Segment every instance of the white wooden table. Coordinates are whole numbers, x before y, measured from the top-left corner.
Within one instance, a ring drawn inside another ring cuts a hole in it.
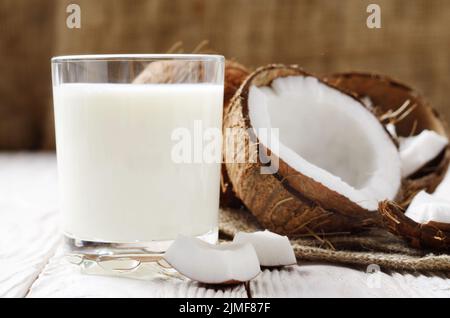
[[[450,297],[450,276],[445,274],[431,276],[395,273],[382,273],[368,274],[364,271],[338,266],[306,263],[280,270],[265,270],[249,284],[249,292],[242,285],[222,289],[212,288],[182,278],[158,277],[144,280],[116,277],[86,275],[81,273],[78,267],[67,262],[62,254],[62,240],[58,228],[57,182],[56,163],[54,154],[2,153],[0,157],[0,297],[248,297],[249,293],[252,297]]]

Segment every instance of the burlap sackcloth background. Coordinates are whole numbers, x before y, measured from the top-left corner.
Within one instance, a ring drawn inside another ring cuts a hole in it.
[[[435,272],[439,271],[450,272],[450,255],[419,250],[411,248],[401,239],[382,229],[372,229],[361,233],[326,236],[306,237],[290,239],[298,260],[302,261],[326,262],[358,266],[367,266],[374,263],[384,270],[428,271]],[[251,232],[263,229],[249,212],[245,210],[220,209],[220,237],[225,240],[230,239],[239,231]]]

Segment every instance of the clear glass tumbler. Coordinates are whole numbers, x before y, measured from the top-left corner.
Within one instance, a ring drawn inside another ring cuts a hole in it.
[[[220,144],[222,117],[224,66],[224,56],[214,55],[89,55],[56,57],[52,59],[52,75],[62,228],[71,253],[93,256],[106,255],[162,254],[178,234],[199,237],[211,243],[217,242],[220,175]]]

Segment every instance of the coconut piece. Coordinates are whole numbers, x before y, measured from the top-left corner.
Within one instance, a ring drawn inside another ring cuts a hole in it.
[[[213,245],[196,238],[179,235],[166,252],[164,258],[172,267],[185,276],[191,279],[202,283],[213,284],[234,284],[249,281],[258,275],[260,271],[260,266],[256,252],[251,244],[240,244],[230,243],[218,245]]]
[[[254,247],[258,257],[261,266],[268,267],[276,267],[296,264],[296,258],[292,247],[288,238],[266,230],[252,233],[238,232],[235,236],[233,240],[234,243],[242,244],[249,243]]]
[[[396,133],[399,137],[407,137],[419,134],[425,130],[433,131],[442,136],[446,136],[446,126],[439,115],[421,95],[411,88],[386,76],[367,73],[343,73],[326,76],[325,81],[351,93],[359,99],[370,99],[371,110],[388,125],[394,126]],[[419,191],[424,190],[431,193],[442,180],[447,169],[450,159],[450,151],[447,146],[437,157],[408,177],[403,179],[400,193],[396,201],[405,208]]]
[[[437,157],[444,149],[448,144],[448,140],[446,137],[442,136],[431,130],[423,130],[419,135],[408,137],[399,137],[399,148],[402,165],[402,176],[407,177],[418,171],[418,170]]]
[[[271,65],[260,69],[250,75],[239,89],[225,115],[224,122],[226,128],[224,132],[225,140],[232,139],[235,143],[232,148],[225,142],[225,153],[234,158],[234,162],[227,162],[227,170],[235,192],[263,226],[277,233],[292,235],[314,231],[329,232],[353,230],[380,222],[378,214],[369,212],[377,209],[378,201],[396,196],[400,183],[400,160],[396,147],[387,132],[375,116],[362,105],[360,101],[304,72],[295,66]],[[269,149],[275,159],[279,158],[279,170],[273,174],[261,174],[262,161],[239,163],[243,151],[254,148],[257,144],[262,145],[258,151]],[[279,128],[279,148],[271,147],[269,139],[275,140],[272,135],[263,133],[266,128]]]
[[[426,223],[419,223],[405,215],[405,209],[394,202],[390,201],[385,201],[380,203],[379,210],[388,229],[393,233],[403,238],[412,246],[416,248],[430,248],[438,250],[450,250],[450,224],[433,221],[430,221]]]
[[[423,224],[432,221],[443,223],[450,223],[450,200],[441,199],[429,194],[424,191],[421,191],[416,195],[407,209],[405,215],[415,221],[415,222]]]
[[[424,191],[420,191],[413,199],[406,211],[401,207],[393,202],[384,202],[380,204],[379,210],[386,224],[391,232],[408,240],[410,244],[418,248],[427,247],[446,250],[450,249],[450,173],[448,170],[444,179],[432,195]]]

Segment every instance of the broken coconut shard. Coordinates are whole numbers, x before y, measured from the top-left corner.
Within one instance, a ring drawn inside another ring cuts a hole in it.
[[[243,244],[227,243],[219,245],[210,244],[196,238],[179,235],[166,252],[164,258],[173,268],[183,275],[191,279],[202,283],[213,284],[235,284],[245,282],[250,280],[257,276],[260,272],[260,264],[255,250],[251,244]]]
[[[255,249],[261,266],[266,267],[276,267],[292,265],[297,263],[293,248],[292,247],[288,238],[266,230],[252,233],[238,232],[233,239],[233,243],[241,244],[250,243]]]
[[[379,210],[384,219],[385,223],[393,233],[405,238],[415,247],[422,248],[422,247],[447,250],[450,250],[450,171],[447,171],[446,175],[433,194],[430,194],[424,191],[420,191],[413,199],[406,211],[393,202],[387,201],[380,203]]]
[[[442,199],[433,195],[426,193],[425,191],[421,191],[416,195],[407,209],[405,215],[410,218],[416,222],[421,224],[426,223],[432,221],[444,223],[450,223],[450,198]]]
[[[431,221],[450,224],[450,171],[447,171],[446,175],[433,194],[430,194],[424,191],[419,192],[414,198],[404,214],[416,222],[423,224]]]
[[[291,235],[307,233],[311,231],[338,232],[353,230],[378,223],[379,219],[375,211],[380,200],[396,198],[400,185],[400,158],[394,142],[377,118],[357,99],[325,83],[294,66],[271,65],[257,70],[248,77],[234,97],[225,114],[224,127],[236,127],[247,134],[252,128],[255,134],[263,129],[280,128],[280,150],[272,154],[279,158],[279,172],[272,175],[260,175],[261,163],[227,163],[227,171],[236,194],[264,226],[274,232]],[[252,149],[250,137],[241,135],[237,149]],[[257,135],[258,142],[267,147],[265,137]],[[233,150],[225,148],[226,152]]]

